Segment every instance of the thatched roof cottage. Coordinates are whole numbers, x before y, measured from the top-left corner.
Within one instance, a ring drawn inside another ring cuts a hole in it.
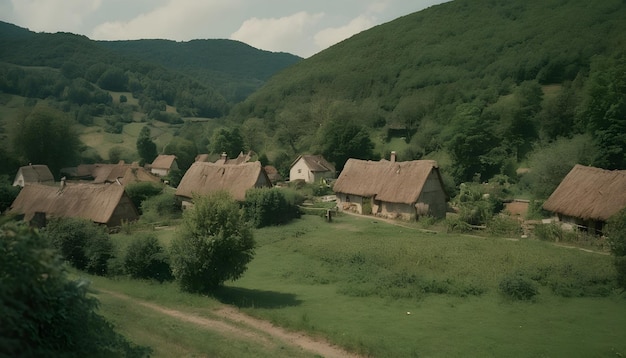
[[[580,165],[575,165],[573,169],[569,172],[559,185],[542,206],[545,210],[555,213],[560,221],[577,226],[583,229],[588,229],[601,233],[605,222],[612,216],[626,207],[626,170],[608,170]]]
[[[176,191],[176,196],[182,200],[184,206],[188,205],[191,201],[194,195],[206,195],[213,192],[223,190],[229,192],[235,200],[244,201],[246,191],[252,188],[271,187],[272,185],[260,162],[254,162],[242,163],[237,165],[219,164],[207,162],[194,162],[186,172],[179,184]]]
[[[327,161],[322,155],[301,155],[290,165],[290,174],[289,181],[303,180],[307,183],[313,183],[321,181],[323,179],[334,179],[336,175],[335,166]]]
[[[354,159],[349,159],[334,185],[334,190],[336,194],[339,210],[351,210],[361,214],[373,214],[385,217],[400,218],[408,220],[415,219],[421,216],[445,217],[447,208],[445,191],[437,163],[431,160],[421,160],[401,162],[395,162],[395,153],[392,153],[391,160],[369,161]]]
[[[43,183],[54,184],[54,177],[47,165],[27,165],[19,168],[14,180],[13,186],[18,186],[23,187],[27,184],[36,183]]]
[[[162,177],[169,175],[170,171],[179,169],[176,159],[176,155],[166,155],[162,154],[157,156],[154,160],[150,166],[151,173]]]
[[[74,184],[62,182],[61,186],[53,186],[37,184],[31,184],[24,187],[20,192],[9,209],[10,213],[24,215],[24,220],[29,221],[38,213],[43,213],[47,219],[58,217],[77,217],[91,220],[96,223],[104,224],[110,227],[120,226],[123,221],[133,221],[139,218],[138,211],[124,190],[123,186],[116,184]]]

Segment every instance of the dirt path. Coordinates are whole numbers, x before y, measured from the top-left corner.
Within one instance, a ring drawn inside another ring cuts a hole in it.
[[[130,302],[182,321],[197,325],[199,329],[206,329],[230,336],[237,337],[242,337],[268,348],[275,346],[277,341],[282,345],[297,347],[325,358],[358,358],[359,356],[321,339],[316,339],[303,333],[288,331],[269,322],[249,316],[230,306],[224,306],[212,312],[217,318],[198,317],[192,314],[172,309],[156,304],[131,297],[121,293],[100,289],[99,292]]]

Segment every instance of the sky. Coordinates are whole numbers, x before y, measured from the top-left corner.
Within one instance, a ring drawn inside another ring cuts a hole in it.
[[[275,52],[287,52],[306,58],[364,30],[445,1],[443,0],[0,0],[0,20],[38,32],[67,32],[84,35],[93,40],[168,39],[178,41],[187,41],[195,39],[229,39],[241,41],[259,49]]]

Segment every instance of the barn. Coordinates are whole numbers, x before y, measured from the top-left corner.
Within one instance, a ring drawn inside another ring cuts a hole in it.
[[[546,201],[543,206],[544,209],[555,214],[560,222],[585,230],[601,234],[607,219],[626,207],[626,170],[608,170],[576,164]]]
[[[136,208],[124,190],[124,187],[118,184],[76,184],[62,182],[61,186],[53,186],[38,184],[28,184],[20,192],[9,209],[9,213],[24,215],[24,221],[30,221],[37,215],[43,214],[48,219],[62,217],[75,217],[88,219],[96,223],[103,224],[111,227],[120,226],[123,221],[135,221],[140,217]]]
[[[447,198],[437,163],[431,160],[422,160],[399,162],[395,161],[395,153],[392,153],[391,160],[369,161],[354,159],[349,159],[334,185],[334,189],[340,210],[348,210],[363,214],[373,214],[378,216],[411,220],[417,219],[421,216],[430,216],[438,218],[445,218],[447,206]]]
[[[272,185],[260,162],[257,161],[238,164],[236,165],[211,163],[209,162],[194,162],[186,172],[179,184],[176,191],[176,196],[182,200],[184,207],[188,206],[191,202],[194,195],[205,195],[217,191],[226,191],[230,193],[235,200],[244,201],[246,191],[252,188],[271,187]]]

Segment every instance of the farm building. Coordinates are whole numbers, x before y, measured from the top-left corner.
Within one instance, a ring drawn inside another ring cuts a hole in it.
[[[407,220],[415,219],[421,216],[432,216],[438,218],[444,218],[447,212],[446,195],[437,163],[431,160],[421,160],[401,162],[395,162],[395,153],[392,153],[391,160],[369,161],[354,159],[349,159],[334,185],[334,190],[337,197],[337,205],[340,210],[350,210],[362,214],[373,214],[385,217],[400,218]]]
[[[307,183],[313,183],[321,181],[323,179],[334,179],[336,175],[335,166],[327,161],[322,155],[301,155],[290,165],[290,174],[289,181],[303,180]]]
[[[194,195],[205,195],[217,191],[223,190],[229,192],[236,200],[241,201],[245,200],[245,194],[247,190],[252,188],[271,187],[272,185],[260,162],[257,161],[235,165],[210,163],[206,162],[195,162],[187,171],[181,180],[176,191],[176,196],[180,198],[183,202],[184,207],[190,204]]]
[[[175,155],[158,155],[149,167],[152,174],[154,174],[162,177],[167,175],[173,170],[179,170]]]
[[[82,164],[76,167],[62,169],[60,172],[70,180],[90,181],[97,184],[108,183],[119,183],[123,185],[139,182],[149,182],[160,183],[160,179],[145,168],[139,166],[138,163],[126,164],[122,161],[117,164],[104,164],[100,163],[92,164]]]
[[[54,186],[35,184],[25,186],[20,192],[9,209],[10,213],[24,215],[24,221],[30,221],[39,213],[43,213],[47,219],[59,217],[77,217],[91,220],[96,223],[104,224],[110,227],[120,226],[123,221],[133,221],[139,218],[138,211],[126,193],[123,186],[116,184],[66,184],[62,181],[60,186]]]
[[[27,184],[35,183],[50,184],[54,184],[54,177],[47,165],[30,165],[26,166],[20,167],[13,182],[13,186],[18,186],[23,187]]]
[[[626,170],[608,170],[580,165],[575,165],[573,169],[569,172],[559,185],[542,206],[545,210],[555,213],[559,221],[583,229],[601,233],[607,220],[626,206]]]

